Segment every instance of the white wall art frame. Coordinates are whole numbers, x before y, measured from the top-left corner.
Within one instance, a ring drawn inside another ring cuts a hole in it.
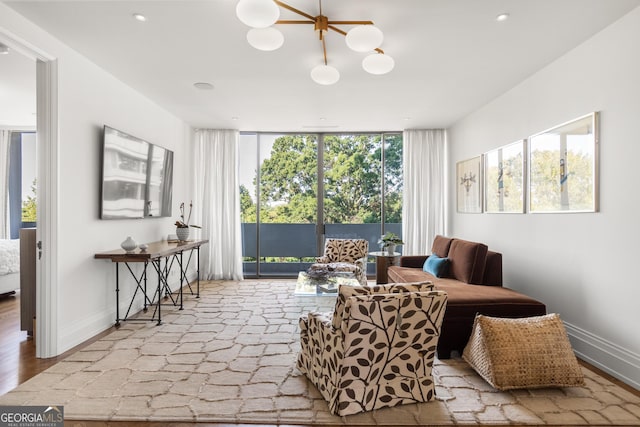
[[[473,158],[458,162],[456,165],[456,176],[457,212],[462,213],[482,213],[482,156],[478,156]]]
[[[525,213],[526,177],[526,140],[521,140],[490,151],[484,154],[484,211],[488,213]]]
[[[597,212],[599,208],[599,146],[598,113],[594,112],[529,137],[529,213],[562,213]]]

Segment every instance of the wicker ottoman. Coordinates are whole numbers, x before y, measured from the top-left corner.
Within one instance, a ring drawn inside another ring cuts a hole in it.
[[[462,356],[489,384],[500,390],[527,388],[584,386],[584,377],[573,351],[563,324],[558,314],[548,314],[548,315],[517,319],[499,318],[480,315],[476,316],[471,336]]]

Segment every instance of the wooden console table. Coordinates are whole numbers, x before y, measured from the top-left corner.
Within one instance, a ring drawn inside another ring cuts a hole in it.
[[[199,261],[200,247],[209,240],[194,240],[190,241],[172,243],[165,241],[153,242],[148,244],[148,248],[142,252],[139,248],[129,253],[121,249],[94,254],[95,259],[107,259],[116,264],[116,327],[120,327],[120,320],[156,320],[157,313],[157,324],[161,325],[161,303],[163,290],[166,298],[170,298],[174,306],[178,305],[178,299],[181,311],[183,307],[183,288],[185,284],[190,287],[187,277],[187,270],[191,261],[194,249],[196,253],[196,259],[197,285],[196,298],[199,298],[200,286]],[[120,319],[119,296],[119,264],[124,264],[136,282],[136,288],[124,318]],[[129,319],[129,313],[139,290],[144,298],[144,312],[150,306],[155,306],[154,313],[150,319]],[[169,274],[175,262],[180,270],[180,286],[176,300],[168,284]],[[150,263],[157,272],[158,284],[150,298],[147,292],[147,268]],[[142,274],[138,278],[131,268],[130,263],[144,263]],[[183,254],[188,251],[189,254],[185,264]]]

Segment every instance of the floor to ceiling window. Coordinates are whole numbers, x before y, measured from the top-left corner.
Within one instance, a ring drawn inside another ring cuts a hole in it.
[[[11,133],[10,163],[9,174],[9,201],[10,223],[10,234],[12,239],[17,239],[21,228],[36,227],[36,206],[37,202],[36,191],[36,169],[37,165],[36,156],[36,133],[32,131],[16,131]]]
[[[245,276],[294,275],[307,268],[322,251],[325,237],[364,238],[369,241],[371,251],[378,250],[377,240],[382,233],[389,230],[401,235],[402,165],[402,135],[398,133],[300,134],[242,133],[240,141],[240,169],[244,270]],[[373,274],[373,264],[368,271]]]

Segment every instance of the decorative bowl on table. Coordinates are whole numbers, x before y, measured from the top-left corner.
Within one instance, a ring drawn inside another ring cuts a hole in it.
[[[329,276],[330,272],[326,265],[321,265],[323,266],[312,266],[307,269],[306,273],[309,278],[312,279],[318,280],[325,279]]]

